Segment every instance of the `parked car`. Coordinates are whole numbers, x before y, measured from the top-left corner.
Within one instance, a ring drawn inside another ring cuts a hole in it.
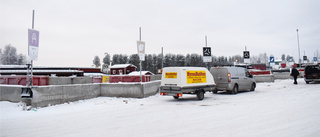
[[[217,93],[219,91],[228,91],[232,93],[233,94],[237,94],[239,90],[240,91],[248,91],[246,90],[254,91],[256,87],[256,82],[253,78],[253,77],[247,70],[247,69],[240,67],[212,67],[210,70],[210,71],[213,76],[216,86],[214,92],[215,93]]]
[[[304,74],[304,79],[307,84],[309,84],[309,82],[318,81],[320,81],[320,65],[309,65],[305,67]]]

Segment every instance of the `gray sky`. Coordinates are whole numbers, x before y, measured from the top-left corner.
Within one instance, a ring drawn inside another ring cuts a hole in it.
[[[142,41],[146,41],[146,54],[161,54],[161,47],[164,47],[164,53],[182,54],[195,53],[202,54],[202,49],[205,45],[205,36],[208,36],[208,46],[212,48],[212,55],[221,56],[242,55],[246,45],[252,56],[261,53],[273,54],[277,58],[281,58],[281,54],[292,55],[298,62],[297,28],[299,30],[301,57],[306,54],[311,61],[316,50],[320,50],[320,0],[314,0],[208,0],[94,0],[1,0],[0,21],[1,25],[0,48],[4,48],[8,43],[16,47],[19,53],[27,54],[28,44],[27,38],[28,28],[32,28],[32,10],[35,9],[35,29],[40,31],[39,59],[33,63],[38,66],[91,66],[94,56],[98,55],[102,61],[105,52],[112,54],[125,54],[129,55],[137,53],[137,40],[139,40],[139,27],[142,27]]]

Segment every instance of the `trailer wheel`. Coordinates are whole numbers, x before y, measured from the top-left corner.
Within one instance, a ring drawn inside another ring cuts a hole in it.
[[[217,88],[216,90],[215,88],[212,92],[215,94],[219,93],[218,92]]]
[[[197,99],[202,100],[203,100],[204,96],[204,91],[205,90],[201,89],[197,91]]]
[[[173,96],[174,99],[179,99],[179,97],[177,96]]]
[[[238,92],[238,86],[239,85],[235,84],[232,91],[230,92],[233,94],[237,94]]]

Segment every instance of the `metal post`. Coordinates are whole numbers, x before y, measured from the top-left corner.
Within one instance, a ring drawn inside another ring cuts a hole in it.
[[[299,62],[300,70],[301,68],[302,63],[301,65],[300,51],[299,40],[299,38],[298,29],[296,30],[297,32],[297,36],[298,48]]]
[[[141,73],[142,69],[142,62],[140,58],[140,82],[142,82],[142,71]],[[141,42],[141,27],[139,27],[139,39]]]
[[[207,36],[205,36],[205,44],[207,48]]]
[[[31,74],[30,85],[32,88],[33,84],[33,61],[31,58]],[[34,29],[34,16],[35,12],[33,9],[32,22],[32,29]]]
[[[162,50],[161,63],[161,71],[163,68],[163,48],[162,46]]]
[[[207,48],[207,36],[205,36],[205,45]],[[206,64],[206,68],[209,70],[207,61],[205,64]]]

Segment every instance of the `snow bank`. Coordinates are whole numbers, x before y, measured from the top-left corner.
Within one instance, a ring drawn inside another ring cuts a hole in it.
[[[175,100],[171,97],[157,95],[142,99],[125,98],[103,97],[87,100],[83,100],[44,108],[32,109],[29,111],[23,111],[23,104],[19,103],[0,102],[1,110],[1,136],[31,136],[98,136],[137,137],[146,136],[150,137],[165,136],[217,136],[221,137],[234,136],[244,137],[257,136],[288,136],[292,137],[309,136],[318,136],[320,133],[320,112],[319,108],[320,100],[320,84],[305,84],[303,79],[298,79],[299,85],[293,85],[293,80],[288,79],[286,80],[277,80],[273,83],[257,83],[256,91],[252,92],[241,92],[236,95],[222,93],[218,94],[206,93],[204,100],[198,101],[195,96],[185,96],[179,100]]]

